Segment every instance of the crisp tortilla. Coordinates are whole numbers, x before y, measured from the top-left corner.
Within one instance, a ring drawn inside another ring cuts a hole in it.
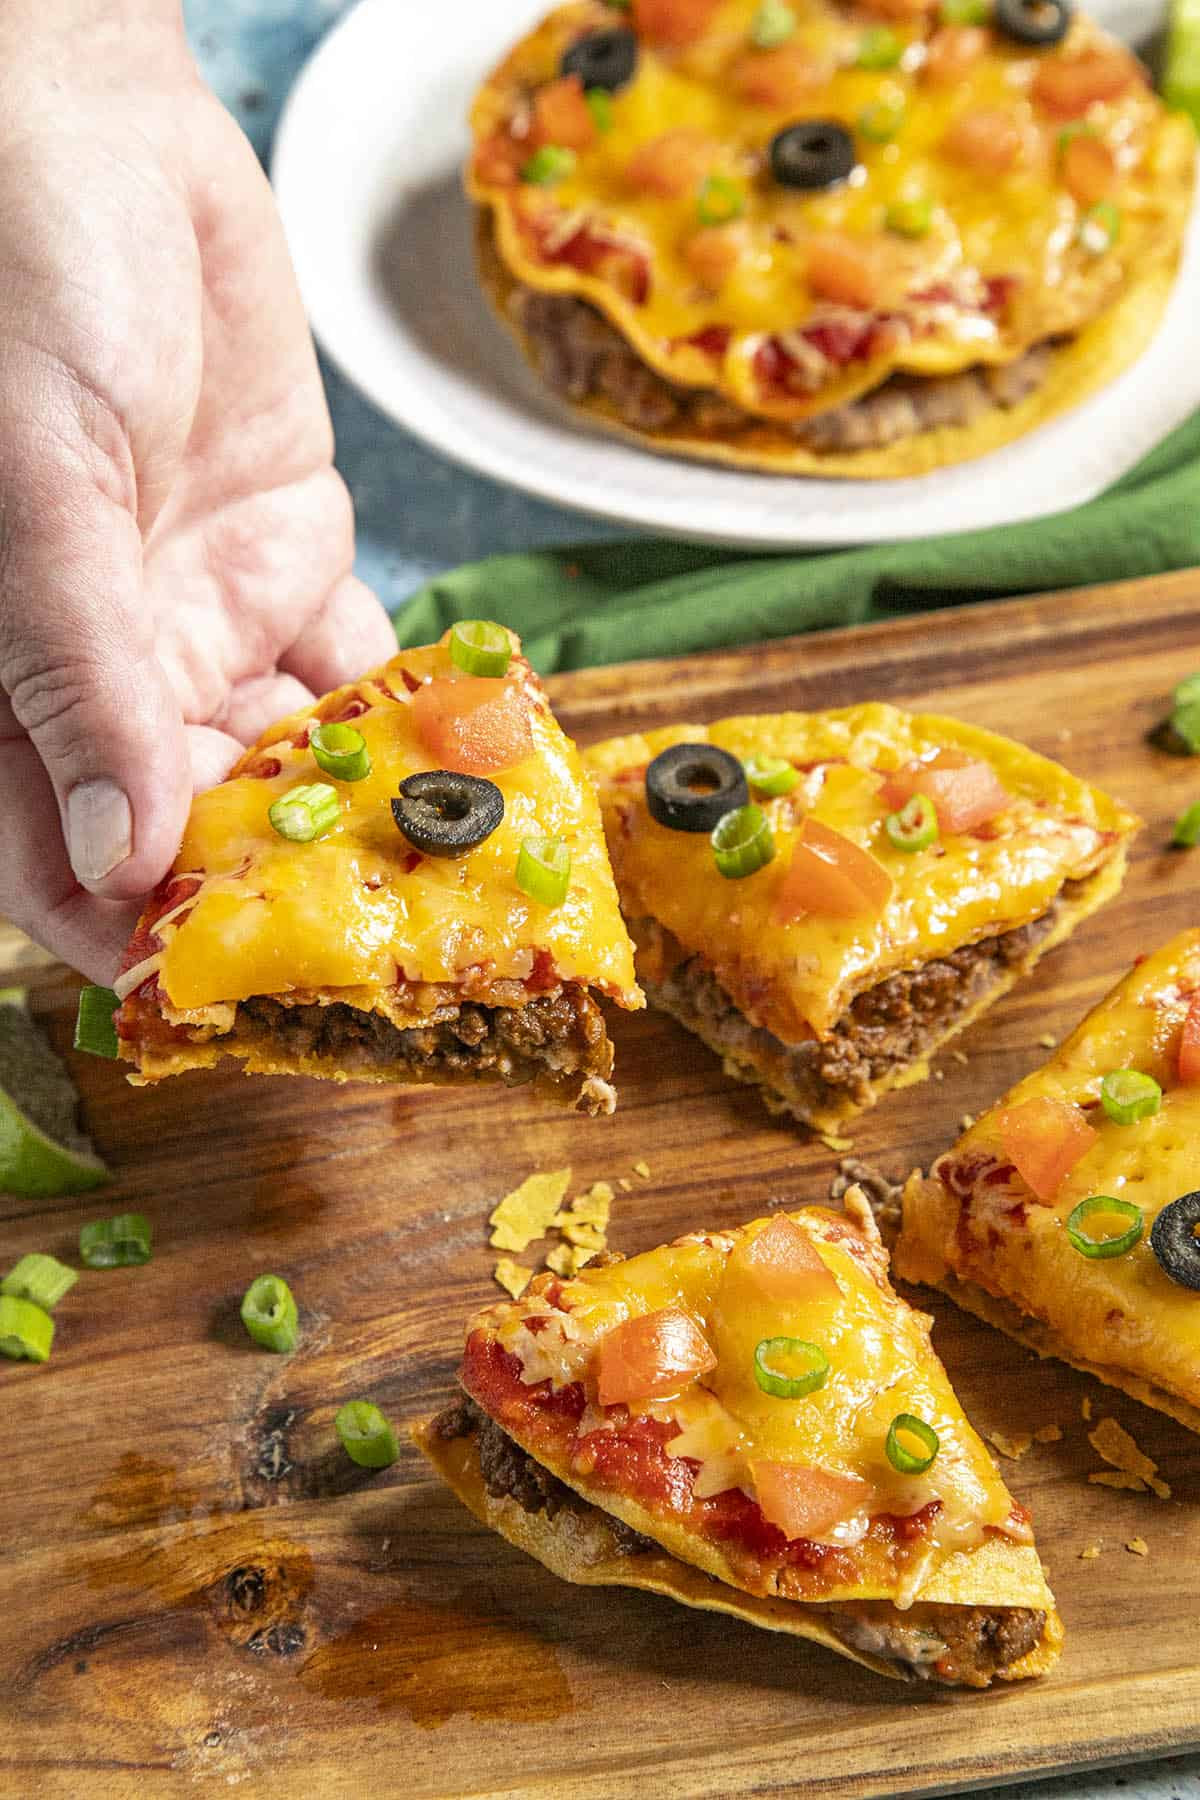
[[[476,1437],[441,1439],[428,1423],[412,1428],[411,1437],[459,1499],[483,1523],[561,1578],[577,1585],[625,1587],[658,1594],[699,1610],[720,1612],[748,1624],[815,1642],[881,1675],[900,1680],[915,1679],[905,1665],[865,1652],[845,1640],[836,1629],[839,1611],[847,1622],[853,1615],[843,1608],[751,1595],[716,1579],[661,1549],[631,1555],[621,1553],[603,1512],[589,1503],[584,1509],[562,1508],[552,1520],[543,1513],[529,1514],[513,1498],[489,1496],[481,1478]],[[1034,1548],[991,1539],[977,1551],[952,1557],[922,1594],[921,1601],[957,1604],[1046,1607],[1048,1620],[1037,1649],[999,1674],[1001,1679],[1017,1680],[1045,1673],[1058,1660],[1063,1633]],[[897,1623],[915,1622],[912,1614],[894,1613]]]
[[[1157,332],[1177,276],[1187,205],[1180,205],[1180,228],[1169,253],[1143,273],[1109,310],[1055,349],[1049,370],[1039,386],[1014,408],[995,405],[968,426],[936,427],[882,448],[845,452],[817,451],[804,445],[785,427],[764,418],[726,435],[682,421],[655,431],[640,431],[626,424],[613,403],[599,394],[563,404],[595,425],[657,452],[767,473],[858,479],[893,479],[920,475],[986,455],[1052,421],[1112,382],[1143,355]],[[487,214],[481,212],[477,240],[479,280],[490,301],[536,371],[535,347],[512,319],[507,302],[519,282],[499,259]],[[1190,204],[1192,181],[1189,176],[1183,198]]]

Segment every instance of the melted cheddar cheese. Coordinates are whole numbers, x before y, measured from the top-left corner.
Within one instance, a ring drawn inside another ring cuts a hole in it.
[[[529,665],[515,656],[501,685],[515,686],[528,710],[534,751],[524,760],[489,774],[504,797],[504,818],[489,837],[463,857],[416,855],[393,821],[391,801],[406,776],[438,766],[415,731],[410,699],[418,685],[456,679],[446,643],[403,652],[371,676],[272,727],[222,784],[196,797],[165,899],[149,911],[138,934],[144,954],[131,973],[146,981],[154,974],[167,1015],[196,1015],[250,997],[333,991],[360,1009],[391,1013],[396,988],[448,984],[478,1000],[519,1004],[529,979],[590,984],[628,1006],[639,1005],[630,944],[620,916],[595,797],[582,771],[578,751],[557,725]],[[313,722],[346,717],[365,740],[373,767],[363,781],[335,782],[341,813],[331,832],[312,843],[289,843],[274,831],[267,812],[272,802],[298,785],[326,781],[307,743]],[[570,888],[563,905],[549,909],[528,898],[516,884],[517,858],[524,837],[560,837],[571,854]],[[173,883],[186,899],[171,905]]]
[[[952,1588],[977,1555],[1006,1592],[989,1596],[997,1603],[1045,1605],[1045,1586],[1029,1543],[1029,1531],[981,1441],[967,1421],[929,1340],[930,1319],[906,1306],[889,1285],[885,1254],[864,1196],[851,1189],[844,1214],[813,1207],[787,1215],[806,1233],[837,1285],[834,1294],[798,1304],[767,1298],[742,1276],[736,1253],[771,1223],[763,1218],[734,1231],[698,1234],[608,1267],[588,1269],[547,1295],[544,1277],[521,1301],[491,1306],[472,1325],[462,1380],[471,1393],[471,1347],[483,1337],[517,1359],[528,1397],[528,1423],[512,1405],[500,1413],[507,1432],[583,1495],[651,1534],[674,1554],[749,1589],[770,1585],[770,1577],[705,1539],[703,1520],[688,1527],[685,1505],[736,1491],[755,1498],[754,1464],[764,1461],[858,1478],[864,1498],[812,1539],[835,1550],[836,1580],[813,1573],[810,1586],[830,1598],[966,1598]],[[668,1307],[685,1309],[715,1354],[715,1367],[666,1397],[605,1410],[597,1401],[596,1357],[605,1335],[630,1319]],[[666,1506],[641,1492],[635,1465],[624,1487],[589,1472],[605,1432],[626,1436],[643,1420],[663,1424],[667,1459],[669,1472],[655,1492],[676,1496]],[[797,1400],[765,1394],[755,1380],[755,1348],[762,1340],[792,1335],[820,1345],[831,1366],[825,1385]],[[884,1453],[890,1423],[903,1411],[934,1426],[940,1446],[925,1474],[898,1474]],[[538,1393],[558,1392],[580,1383],[588,1401],[573,1447],[538,1431]],[[892,1561],[881,1560],[867,1533],[871,1518],[914,1519],[921,1519]]]
[[[1200,991],[1200,930],[1178,936],[1131,971],[1045,1064],[978,1119],[925,1180],[914,1176],[905,1194],[903,1231],[896,1250],[896,1268],[908,1279],[940,1283],[948,1274],[1012,1305],[1050,1331],[1041,1345],[1170,1411],[1172,1398],[1200,1409],[1200,1294],[1169,1279],[1149,1244],[1152,1224],[1163,1206],[1197,1188],[1196,1145],[1200,1130],[1200,1086],[1182,1084],[1177,1073],[1179,1042],[1191,995]],[[1082,1107],[1096,1137],[1048,1203],[1036,1203],[1002,1149],[1001,1111],[1042,1095]],[[1065,1222],[1079,1202],[1098,1193],[1136,1204],[1145,1219],[1141,1240],[1123,1255],[1100,1259],[1084,1257],[1070,1243]],[[1117,1124],[1098,1103],[1104,1074],[1130,1068],[1154,1077],[1164,1091],[1160,1112],[1130,1125]]]
[[[745,1016],[789,1044],[828,1034],[855,995],[902,969],[912,968],[970,943],[1021,927],[1045,913],[1066,882],[1085,879],[1118,855],[1137,822],[1111,798],[1019,744],[955,720],[929,715],[914,716],[877,702],[828,713],[731,718],[709,726],[679,726],[609,741],[586,751],[585,762],[598,783],[623,908],[629,920],[651,919],[671,933],[688,954],[698,954]],[[652,820],[645,802],[645,765],[667,746],[684,742],[712,742],[743,760],[754,754],[789,759],[800,772],[796,786],[784,797],[759,800],[770,820],[777,848],[773,861],[748,878],[727,881],[717,870],[707,836],[670,830]],[[947,747],[989,762],[1013,800],[1010,807],[972,833],[945,833],[929,848],[913,853],[893,848],[884,831],[888,805],[880,798],[886,775]],[[893,880],[892,895],[880,917],[831,918],[809,913],[783,925],[775,916],[776,899],[805,818],[810,815],[870,853]]]
[[[915,5],[907,21],[886,20],[905,48],[899,65],[881,70],[858,66],[858,52],[873,17],[832,0],[792,0],[798,28],[784,50],[757,51],[750,40],[758,0],[721,0],[703,34],[677,49],[641,39],[634,81],[611,97],[611,120],[552,187],[520,177],[538,141],[537,95],[558,76],[562,55],[582,36],[627,25],[631,16],[593,0],[574,0],[554,12],[515,48],[481,91],[472,114],[476,148],[467,181],[472,196],[491,212],[498,253],[513,276],[529,286],[586,298],[612,321],[649,365],[677,384],[716,390],[746,412],[796,421],[857,397],[897,370],[931,376],[1013,361],[1034,343],[1076,333],[1180,245],[1192,183],[1195,141],[1186,120],[1168,115],[1128,53],[1082,16],[1055,48],[1032,48],[985,28],[983,51],[951,75],[937,75],[937,20]],[[854,136],[856,165],[849,179],[826,191],[800,192],[772,180],[767,152],[779,129],[803,119],[840,121]],[[1055,59],[1070,63],[1095,53],[1128,65],[1122,90],[1065,116],[1039,100],[1039,72]],[[1120,229],[1106,245],[1085,229],[1094,189],[1064,175],[1064,126],[1096,137],[1112,163],[1104,197],[1120,209]],[[715,271],[706,260],[698,198],[703,171],[736,186],[744,204],[736,226],[737,254]],[[699,175],[668,194],[638,176],[639,158],[670,130],[712,145]],[[786,54],[808,62],[810,83],[767,99],[755,70]],[[849,246],[857,271],[848,286],[814,275],[813,257],[830,238]],[[911,237],[887,225],[894,208],[915,200],[929,207],[929,229]],[[890,142],[872,141],[859,122],[892,108],[900,122]],[[998,140],[1012,141],[1011,167],[988,166]],[[982,143],[982,161],[959,148],[964,129]]]

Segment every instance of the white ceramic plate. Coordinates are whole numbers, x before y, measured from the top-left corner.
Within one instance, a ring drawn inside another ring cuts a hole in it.
[[[513,40],[547,9],[550,0],[363,0],[322,43],[292,91],[277,136],[272,175],[303,294],[316,334],[339,368],[384,412],[448,457],[564,507],[667,533],[754,548],[790,548],[897,540],[1030,519],[1081,504],[1103,490],[1200,404],[1200,360],[1195,357],[1192,323],[1200,312],[1200,212],[1167,320],[1149,351],[1117,381],[1073,412],[985,459],[909,481],[850,483],[738,473],[651,454],[578,424],[538,384],[475,287],[469,209],[460,188],[469,99],[482,76]],[[1149,36],[1160,22],[1162,0],[1101,0],[1092,10],[1128,38]]]

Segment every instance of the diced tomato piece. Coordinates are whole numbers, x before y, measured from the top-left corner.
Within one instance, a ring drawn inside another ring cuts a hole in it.
[[[960,114],[951,126],[942,144],[943,151],[953,159],[988,174],[1001,175],[1010,172],[1021,159],[1025,143],[1019,120],[1012,111],[1001,107],[977,109]]]
[[[884,911],[893,890],[893,879],[874,857],[840,833],[810,816],[806,817],[773,905],[776,922],[788,923],[808,912],[829,917],[878,916]]]
[[[567,239],[550,251],[542,250],[543,260],[574,267],[583,273],[603,278],[636,304],[643,305],[649,296],[651,281],[649,257],[627,243],[619,243],[588,224],[584,224]]]
[[[840,1298],[840,1290],[836,1278],[823,1260],[809,1235],[785,1214],[777,1214],[765,1228],[735,1253],[740,1271],[744,1271],[754,1286],[764,1297],[782,1304],[802,1304],[815,1300]]]
[[[633,0],[633,23],[638,36],[645,41],[663,46],[680,48],[691,44],[703,35],[722,0]]]
[[[602,1407],[635,1402],[676,1393],[716,1366],[716,1357],[695,1320],[683,1308],[669,1307],[630,1319],[608,1332],[600,1341],[597,1358],[598,1399]]]
[[[1094,104],[1118,98],[1144,77],[1142,70],[1129,53],[1116,47],[1097,47],[1072,55],[1049,55],[1038,66],[1031,89],[1033,100],[1046,111],[1060,118],[1080,117]]]
[[[634,191],[664,198],[672,198],[696,192],[720,156],[719,146],[706,134],[692,127],[676,127],[640,146],[626,166],[626,182]]]
[[[1090,207],[1110,197],[1117,187],[1117,170],[1114,157],[1102,140],[1083,131],[1071,138],[1063,148],[1060,166],[1063,183],[1076,201],[1083,207]]]
[[[863,310],[873,307],[878,301],[882,277],[881,254],[878,245],[839,233],[831,232],[812,236],[805,245],[808,284],[816,294],[836,303]]]
[[[750,243],[749,229],[743,222],[701,228],[689,237],[682,251],[689,268],[708,290],[716,293],[747,254]]]
[[[861,1509],[867,1502],[871,1493],[870,1484],[857,1477],[793,1463],[753,1460],[750,1465],[758,1503],[764,1517],[792,1540],[826,1532]]]
[[[482,774],[514,765],[533,753],[533,741],[528,705],[522,693],[511,683],[480,677],[435,680],[422,685],[412,697],[412,717],[420,739],[438,766],[466,773]]]
[[[726,355],[732,335],[730,327],[718,325],[710,325],[684,339],[675,339],[673,347],[689,346],[696,349],[713,358],[722,358]]]
[[[880,796],[889,809],[898,810],[916,793],[924,794],[935,805],[941,830],[960,834],[973,829],[1011,805],[1013,797],[1004,787],[990,764],[958,750],[948,748],[939,751],[931,760],[913,762],[888,776]]]
[[[518,182],[521,167],[529,152],[517,144],[506,134],[498,133],[479,142],[474,152],[473,168],[476,179],[485,186],[510,187]]]
[[[1004,1153],[1041,1204],[1052,1205],[1064,1179],[1098,1139],[1098,1134],[1087,1122],[1080,1108],[1055,1096],[1034,1096],[1002,1111],[998,1120]]]
[[[922,78],[936,85],[951,85],[960,80],[988,49],[991,34],[983,27],[964,25],[947,25],[935,32],[928,45],[925,62],[922,66]]]
[[[792,108],[803,101],[827,80],[827,71],[808,48],[798,43],[787,43],[772,49],[747,52],[733,66],[731,79],[736,92],[748,102],[777,110]]]
[[[557,79],[536,91],[533,102],[534,137],[538,145],[553,144],[578,151],[587,150],[596,143],[597,133],[594,119],[585,99],[582,78],[574,73]]]
[[[1200,1082],[1200,993],[1192,997],[1182,1030],[1177,1065],[1178,1078],[1182,1083],[1190,1085]]]

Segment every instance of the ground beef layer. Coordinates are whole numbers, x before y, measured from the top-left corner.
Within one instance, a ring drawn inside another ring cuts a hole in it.
[[[919,1604],[903,1614],[888,1602],[847,1603],[822,1610],[822,1619],[846,1646],[901,1666],[907,1674],[923,1678],[981,1686],[1032,1652],[1041,1640],[1047,1615],[1037,1609]],[[550,1521],[565,1507],[603,1522],[612,1537],[614,1551],[621,1555],[664,1554],[660,1546],[587,1501],[545,1469],[470,1399],[463,1399],[446,1408],[433,1423],[434,1433],[444,1439],[476,1437],[482,1482],[492,1499],[511,1499],[527,1513],[544,1513]]]
[[[1027,925],[958,949],[910,970],[901,971],[858,996],[827,1038],[791,1045],[747,1019],[699,956],[664,961],[670,971],[657,982],[641,977],[649,1002],[675,1017],[726,1059],[730,1072],[763,1086],[771,1103],[807,1122],[872,1103],[876,1087],[926,1055],[996,988],[1001,987],[1052,930],[1058,906]],[[664,935],[654,920],[633,920],[630,931],[639,950],[653,945],[657,962]]]
[[[509,315],[527,345],[542,378],[555,392],[578,405],[594,397],[610,402],[624,426],[642,434],[691,429],[701,435],[730,438],[748,429],[760,429],[765,422],[712,391],[677,386],[646,365],[611,323],[586,301],[517,285],[507,300]],[[936,377],[895,375],[859,399],[795,424],[777,426],[810,450],[838,453],[878,450],[939,427],[967,427],[995,408],[1012,409],[1042,385],[1052,361],[1053,346],[1045,342],[1004,367],[977,366],[955,375]]]

